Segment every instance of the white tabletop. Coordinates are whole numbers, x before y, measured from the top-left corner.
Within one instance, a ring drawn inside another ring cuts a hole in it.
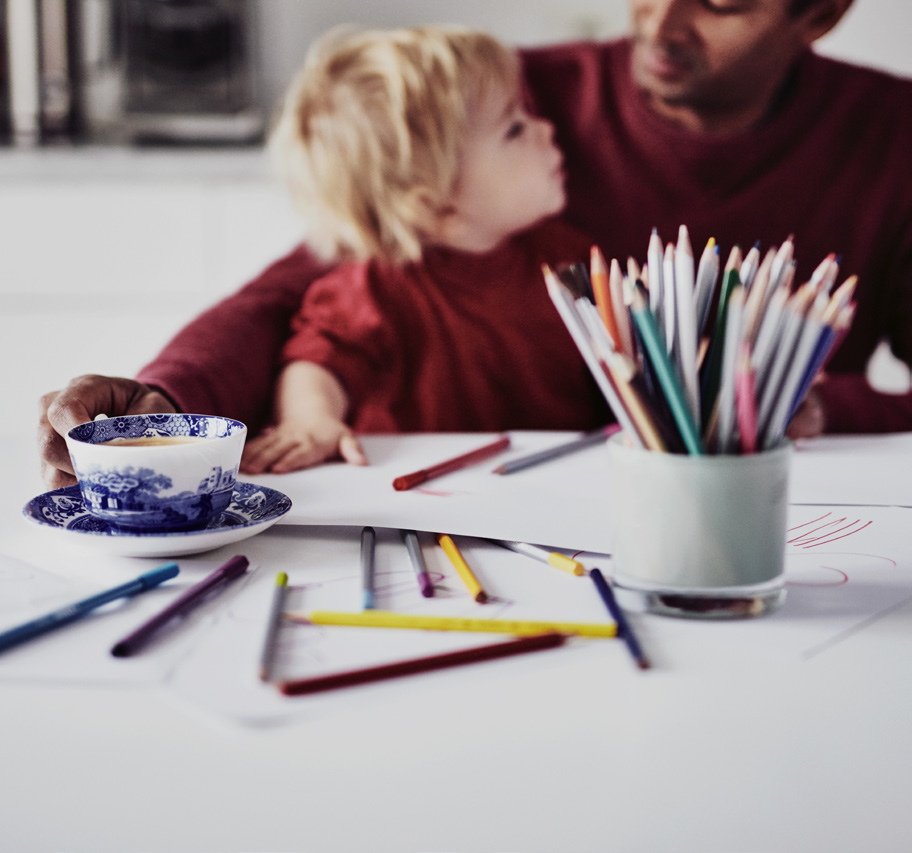
[[[212,552],[179,559],[183,573],[193,578],[236,553],[246,554],[256,569],[235,592],[213,602],[207,616],[121,678],[72,652],[91,626],[73,626],[35,644],[33,666],[0,659],[0,722],[4,735],[1,820],[4,849],[23,851],[227,850],[416,851],[692,850],[697,851],[907,850],[906,794],[912,781],[912,624],[912,548],[904,545],[912,510],[891,506],[793,507],[794,523],[841,518],[822,548],[796,537],[789,549],[790,594],[778,614],[746,622],[702,623],[638,616],[634,623],[655,664],[650,672],[637,671],[617,641],[575,641],[561,649],[309,697],[282,699],[257,683],[242,638],[257,638],[275,571],[288,571],[292,585],[318,586],[345,560],[357,567],[358,528],[275,526],[256,537]],[[41,489],[32,447],[14,439],[3,454],[7,484],[0,507],[0,551],[7,558],[57,576],[83,589],[110,586],[157,564],[147,559],[105,555],[23,521],[20,507]],[[909,459],[905,442],[892,437],[826,448],[869,461],[887,454],[898,469]],[[521,557],[469,541],[474,564],[489,573],[517,571]],[[384,555],[395,554],[391,540],[381,540]],[[55,662],[72,660],[65,671],[53,671]],[[837,526],[856,537],[835,538]],[[555,571],[533,563],[528,571]]]

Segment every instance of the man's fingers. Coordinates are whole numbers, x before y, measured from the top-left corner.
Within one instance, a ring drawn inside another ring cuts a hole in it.
[[[66,433],[76,425],[90,421],[100,414],[112,416],[131,414],[166,413],[175,411],[174,405],[162,394],[132,379],[87,374],[72,379],[63,390],[44,394],[39,401],[38,445],[44,480],[54,487],[71,483],[73,472],[64,440]]]

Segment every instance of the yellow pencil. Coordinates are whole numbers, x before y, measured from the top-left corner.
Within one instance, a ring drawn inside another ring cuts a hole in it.
[[[520,636],[556,632],[564,634],[595,638],[611,638],[617,636],[617,626],[614,622],[598,623],[587,623],[448,617],[407,614],[391,611],[374,610],[357,612],[315,611],[308,613],[287,613],[286,618],[292,621],[323,625],[476,632],[505,633]]]
[[[443,534],[437,534],[438,542],[452,563],[457,572],[476,601],[482,604],[488,600],[488,596],[463,557],[455,543],[449,535]]]

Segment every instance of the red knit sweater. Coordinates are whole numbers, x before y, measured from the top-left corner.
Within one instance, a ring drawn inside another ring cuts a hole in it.
[[[423,261],[397,270],[372,264],[346,264],[311,285],[293,325],[295,332],[284,348],[284,359],[311,361],[331,371],[345,388],[350,402],[348,422],[359,432],[495,431],[509,429],[592,429],[612,419],[579,353],[546,293],[541,271],[542,262],[554,266],[587,258],[590,242],[560,223],[549,223],[518,235],[490,253],[474,254],[438,249],[426,252]]]
[[[652,226],[668,241],[684,222],[696,247],[713,235],[726,253],[735,242],[746,248],[759,239],[765,248],[795,234],[799,282],[831,251],[841,255],[844,274],[859,274],[858,311],[851,331],[830,364],[831,377],[823,388],[829,431],[912,430],[912,397],[876,394],[863,379],[866,362],[881,338],[888,338],[897,356],[912,363],[912,99],[912,82],[808,54],[799,63],[773,117],[750,132],[721,135],[694,134],[665,122],[650,110],[631,80],[628,42],[572,44],[523,52],[528,90],[536,110],[556,123],[558,142],[565,151],[569,192],[568,221],[594,237],[608,257],[644,257]],[[300,247],[183,330],[138,377],[161,388],[186,409],[217,411],[257,426],[267,418],[277,356],[306,286],[322,268]]]

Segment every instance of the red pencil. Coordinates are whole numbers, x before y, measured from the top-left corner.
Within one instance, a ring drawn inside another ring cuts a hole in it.
[[[467,453],[415,472],[395,478],[393,482],[393,488],[397,490],[407,490],[431,479],[462,468],[483,460],[509,447],[511,441],[509,436],[505,436],[494,442]]]
[[[285,695],[301,695],[382,680],[444,668],[556,647],[566,642],[566,635],[554,632],[527,636],[484,646],[412,659],[361,669],[279,683],[278,688]]]

